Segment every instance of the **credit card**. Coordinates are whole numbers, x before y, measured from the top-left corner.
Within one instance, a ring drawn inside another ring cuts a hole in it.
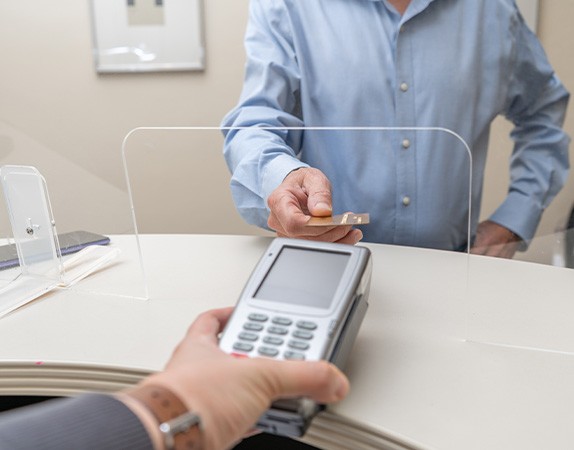
[[[311,217],[307,223],[308,226],[334,226],[357,225],[364,225],[369,223],[370,219],[369,214],[367,213],[356,214],[352,213],[347,213],[338,215],[323,217]]]

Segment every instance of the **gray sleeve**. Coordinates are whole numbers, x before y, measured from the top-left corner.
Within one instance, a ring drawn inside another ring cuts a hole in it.
[[[0,414],[0,448],[4,450],[40,448],[44,450],[121,449],[131,448],[144,450],[153,449],[148,433],[137,417],[123,403],[111,396],[100,394],[87,394],[75,398],[54,400]]]

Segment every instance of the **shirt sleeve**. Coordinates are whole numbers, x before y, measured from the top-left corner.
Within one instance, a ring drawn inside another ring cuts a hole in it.
[[[238,211],[247,222],[262,227],[267,227],[267,198],[290,171],[305,166],[297,157],[301,144],[303,123],[301,117],[299,96],[300,76],[293,44],[289,19],[281,2],[273,0],[250,1],[250,13],[245,42],[247,60],[244,84],[239,104],[223,118],[222,126],[225,138],[224,155],[231,174],[231,192]]]
[[[75,398],[52,400],[36,405],[20,408],[0,415],[0,448],[7,450],[27,450],[32,449],[55,450],[99,449],[116,450],[131,448],[146,450],[153,450],[150,438],[144,427],[134,413],[123,403],[111,396],[100,394],[87,394]]]
[[[506,227],[528,242],[533,238],[543,212],[563,186],[567,178],[569,169],[569,157],[568,150],[570,139],[562,128],[569,99],[569,94],[552,69],[540,43],[517,11],[516,45],[512,75],[505,113],[506,117],[514,123],[515,127],[510,135],[515,143],[510,163],[510,185],[507,198],[489,219]]]

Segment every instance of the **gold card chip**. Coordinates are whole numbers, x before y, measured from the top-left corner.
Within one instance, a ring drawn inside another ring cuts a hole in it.
[[[352,213],[343,214],[325,217],[311,217],[307,223],[308,226],[334,226],[357,225],[364,225],[369,223],[370,219],[369,214],[367,213],[356,214]]]

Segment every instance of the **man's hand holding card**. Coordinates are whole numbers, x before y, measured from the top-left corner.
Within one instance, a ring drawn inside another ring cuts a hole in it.
[[[354,226],[368,223],[369,219],[368,214],[360,214],[348,213],[332,216],[332,207],[331,185],[326,176],[319,170],[308,167],[302,167],[289,173],[278,187],[272,192],[267,201],[270,211],[268,219],[268,226],[277,232],[278,237],[285,237],[342,243],[354,245],[362,239],[362,231]]]

